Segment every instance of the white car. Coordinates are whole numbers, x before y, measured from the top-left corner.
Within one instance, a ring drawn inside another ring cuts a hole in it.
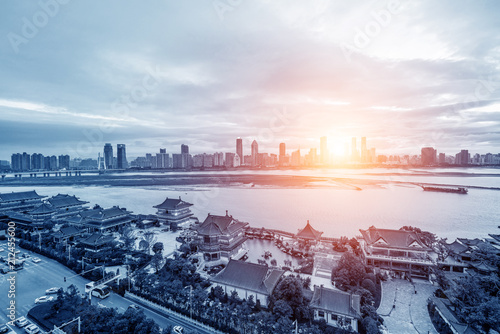
[[[28,320],[23,316],[20,317],[15,320],[16,327],[17,326],[21,328],[27,325],[28,324]]]
[[[49,289],[48,289],[45,291],[47,295],[48,294],[56,294],[59,290],[61,288],[54,287]]]
[[[38,298],[35,301],[36,304],[41,303],[49,302],[53,300],[54,298],[51,296],[42,296]]]
[[[184,332],[184,328],[181,326],[174,326],[172,332],[176,334],[182,334]]]
[[[5,250],[2,248],[0,248],[0,252],[3,252]]]
[[[36,325],[32,324],[29,325],[24,328],[24,329],[26,333],[31,334],[35,334],[40,332],[40,330]]]
[[[41,259],[37,257],[33,257],[32,260],[32,262],[37,263],[41,262]]]

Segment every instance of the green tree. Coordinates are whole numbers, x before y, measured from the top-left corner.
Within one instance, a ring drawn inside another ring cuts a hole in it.
[[[350,253],[343,254],[336,267],[332,271],[332,280],[338,288],[345,291],[352,287],[356,286],[360,286],[361,283],[366,274],[366,270],[364,265],[358,257],[356,257]]]

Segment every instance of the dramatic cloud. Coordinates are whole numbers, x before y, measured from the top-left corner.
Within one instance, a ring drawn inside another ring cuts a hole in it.
[[[3,3],[0,13],[0,130],[0,159],[9,159],[11,153],[25,151],[95,158],[106,142],[127,144],[128,156],[139,156],[165,146],[169,152],[177,152],[181,143],[189,144],[192,152],[234,151],[235,137],[243,137],[247,151],[251,141],[256,138],[262,150],[276,153],[279,142],[285,141],[289,149],[319,147],[319,136],[328,136],[331,149],[340,152],[352,136],[367,136],[369,145],[384,153],[417,153],[422,146],[431,145],[449,154],[467,147],[471,152],[498,153],[500,144],[500,28],[497,15],[500,5],[495,1],[328,1],[198,1],[166,2],[41,0],[30,2],[11,1]]]

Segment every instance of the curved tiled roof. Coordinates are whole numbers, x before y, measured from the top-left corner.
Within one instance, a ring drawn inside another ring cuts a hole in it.
[[[225,269],[215,276],[212,280],[214,282],[231,286],[264,294],[271,294],[278,282],[284,271],[275,269],[269,269],[268,266],[230,259],[230,260]]]
[[[370,245],[380,242],[386,247],[413,249],[418,248],[424,250],[429,250],[429,248],[424,245],[416,233],[412,231],[399,230],[385,229],[379,229],[371,226],[368,230],[360,230],[364,240]]]
[[[179,196],[179,199],[175,199],[169,198],[167,197],[164,202],[158,205],[154,206],[154,208],[163,209],[169,210],[186,208],[192,206],[193,204],[183,201]]]
[[[50,204],[56,208],[62,208],[72,206],[81,205],[89,203],[89,202],[79,200],[76,196],[71,196],[64,194],[59,194],[57,195],[52,197],[47,200]]]
[[[318,308],[338,314],[359,318],[361,316],[360,309],[360,295],[352,294],[340,290],[314,286],[314,292],[313,297],[309,305],[314,308]]]
[[[55,212],[56,211],[53,206],[45,203],[43,203],[33,210],[29,211],[29,214],[34,215],[50,214]]]
[[[40,199],[45,197],[46,196],[41,196],[36,193],[36,191],[32,190],[34,191],[17,192],[7,193],[0,193],[0,202],[19,201],[23,200],[27,200]]]
[[[305,227],[299,231],[296,235],[297,238],[308,239],[312,239],[316,240],[320,239],[323,232],[318,231],[313,228],[310,224],[308,220],[307,223]]]
[[[229,216],[226,212],[226,216],[208,215],[204,222],[196,229],[199,234],[206,235],[214,235],[212,236],[220,235],[231,234],[241,228],[242,228],[249,224],[236,220],[231,216]]]

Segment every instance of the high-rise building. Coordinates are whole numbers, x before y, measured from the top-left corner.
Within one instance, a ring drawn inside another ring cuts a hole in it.
[[[161,169],[169,168],[169,154],[166,153],[166,149],[164,149],[160,148],[160,153],[157,153],[156,156],[156,168],[163,168]]]
[[[128,165],[126,157],[126,148],[125,144],[117,144],[117,168],[120,169],[125,169],[129,166]]]
[[[31,156],[31,169],[34,170],[40,170],[44,169],[44,157],[42,154],[38,153],[33,153]]]
[[[184,144],[182,144],[181,147],[181,154],[189,154],[189,146]]]
[[[351,144],[351,161],[355,162],[359,160],[359,157],[357,149],[357,141],[356,137],[352,137]]]
[[[279,164],[282,165],[284,164],[284,162],[286,154],[286,144],[284,143],[280,143],[279,146]]]
[[[22,156],[20,153],[16,153],[11,155],[11,169],[14,171],[21,171],[22,165]]]
[[[70,167],[70,156],[68,155],[59,155],[58,159],[59,165],[59,169],[69,169]]]
[[[366,141],[366,137],[362,137],[361,140],[361,162],[368,162],[368,153]]]
[[[320,138],[320,159],[322,164],[328,164],[329,162],[328,160],[329,154],[327,146],[327,138],[328,137],[324,136]]]
[[[106,169],[112,169],[113,167],[113,146],[110,144],[112,143],[106,143],[104,147],[104,164]]]
[[[421,149],[421,164],[424,166],[428,166],[436,164],[436,151],[434,148],[430,147],[425,147]]]
[[[240,161],[243,161],[244,156],[243,155],[243,147],[242,140],[241,138],[237,138],[236,141],[236,154],[240,157]]]
[[[446,157],[445,153],[439,153],[438,162],[441,165],[446,163]]]
[[[455,164],[458,165],[469,165],[470,157],[468,150],[461,150],[461,152],[456,154],[455,159]]]
[[[28,154],[25,152],[23,152],[21,162],[21,169],[24,171],[29,171],[31,168],[31,163],[30,154]]]
[[[225,155],[225,166],[228,168],[234,167],[234,157],[237,155],[234,153],[226,152]]]
[[[296,166],[300,166],[301,162],[300,149],[296,151],[294,151],[292,152],[291,159],[291,166],[298,167]]]
[[[257,166],[258,160],[258,143],[254,140],[251,145],[251,158],[252,156],[251,165],[252,167]]]

